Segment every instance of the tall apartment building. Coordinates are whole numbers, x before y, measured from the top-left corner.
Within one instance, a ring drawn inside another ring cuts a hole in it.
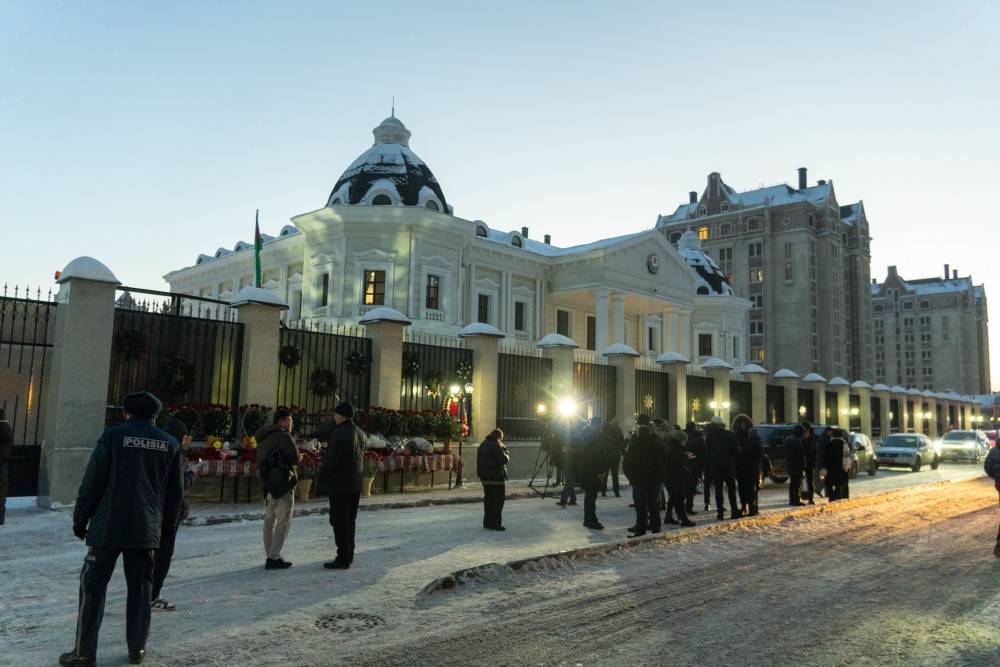
[[[951,270],[946,263],[943,277],[906,280],[899,276],[896,266],[890,266],[885,281],[880,284],[873,281],[871,288],[873,305],[875,382],[939,392],[953,390],[961,394],[990,394],[990,372],[987,306],[984,285],[974,285],[971,276],[959,278],[957,270]]]
[[[851,381],[871,378],[873,368],[871,310],[869,227],[862,202],[841,206],[836,198],[832,181],[821,180],[808,187],[806,168],[798,169],[798,190],[785,184],[738,193],[722,181],[719,173],[710,173],[704,193],[689,192],[689,203],[678,207],[672,214],[659,216],[655,226],[675,245],[686,230],[695,231],[702,241],[702,249],[716,259],[732,286],[736,296],[752,301],[747,346],[751,362],[761,364],[773,372],[785,367],[802,375],[815,371],[829,379],[839,376]]]

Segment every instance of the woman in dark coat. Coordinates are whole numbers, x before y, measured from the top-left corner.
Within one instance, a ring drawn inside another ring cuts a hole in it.
[[[748,516],[755,516],[759,515],[758,500],[760,481],[761,464],[763,459],[763,442],[756,428],[749,428],[747,442],[741,449],[739,463],[741,471],[739,485],[741,500],[744,504],[742,511]]]
[[[845,443],[842,430],[837,429],[833,431],[833,436],[824,448],[823,468],[825,472],[825,478],[828,502],[832,502],[845,497],[844,490],[848,475],[844,470],[843,461],[844,457]],[[824,474],[822,469],[820,474]]]
[[[666,440],[663,482],[667,489],[668,494],[665,523],[674,524],[678,523],[682,526],[695,526],[694,522],[690,521],[685,511],[686,499],[685,489],[686,467],[689,457],[683,445],[689,437],[683,430],[675,430]],[[672,518],[675,512],[678,519]]]
[[[705,433],[705,437],[710,459],[709,465],[710,475],[714,485],[718,519],[722,520],[725,516],[723,500],[723,485],[725,485],[730,503],[731,518],[738,518],[742,516],[737,506],[735,483],[735,461],[738,454],[738,446],[733,432],[725,428],[723,420],[719,415],[714,415]]]
[[[506,530],[502,525],[502,513],[505,497],[505,482],[507,478],[506,464],[510,461],[508,451],[502,442],[503,432],[499,429],[494,429],[479,446],[477,453],[477,475],[481,480],[484,491],[484,517],[483,524],[485,529],[500,531]]]
[[[749,451],[750,439],[749,433],[753,426],[752,420],[746,414],[740,414],[733,420],[733,431],[740,451],[736,461],[736,475],[741,514],[746,515],[753,500],[756,496],[760,478],[760,455],[755,456],[755,452]]]

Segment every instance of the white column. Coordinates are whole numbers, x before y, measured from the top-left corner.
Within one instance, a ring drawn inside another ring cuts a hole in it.
[[[465,321],[466,326],[477,321],[475,291],[476,269],[476,264],[470,264],[468,269],[469,273],[467,303],[468,303]]]
[[[611,295],[613,319],[612,320],[612,344],[626,343],[625,336],[625,305],[626,295],[622,293],[615,293]]]
[[[608,329],[609,301],[610,290],[602,289],[593,290],[595,301],[595,315],[596,319],[595,336],[596,339],[595,344],[596,353],[599,355],[609,346],[609,333]]]
[[[691,358],[690,339],[690,320],[691,308],[680,308],[678,318],[678,335],[679,347],[678,352],[686,357]]]
[[[677,331],[678,323],[677,308],[674,306],[668,306],[663,313],[663,325],[662,330],[663,344],[661,352],[674,351],[678,351]]]

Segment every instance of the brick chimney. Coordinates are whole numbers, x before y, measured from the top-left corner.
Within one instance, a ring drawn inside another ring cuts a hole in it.
[[[945,263],[947,264],[944,264],[944,279],[947,280],[949,276],[949,264]]]
[[[529,228],[527,227],[522,227],[521,230],[521,235],[525,238],[527,239],[528,237]]]
[[[547,244],[551,244],[551,237],[549,234],[545,234],[544,237],[544,243]]]
[[[696,204],[698,201],[698,193],[694,191],[690,191],[692,192],[689,192],[689,203],[692,204]]]
[[[807,188],[807,168],[803,167],[798,169],[799,183],[798,189],[802,190]]]

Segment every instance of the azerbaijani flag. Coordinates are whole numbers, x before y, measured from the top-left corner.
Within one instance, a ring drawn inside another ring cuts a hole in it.
[[[262,280],[261,271],[260,252],[262,248],[262,241],[259,229],[259,210],[258,208],[256,213],[255,236],[255,241],[254,245],[255,251],[255,286],[260,289]]]

